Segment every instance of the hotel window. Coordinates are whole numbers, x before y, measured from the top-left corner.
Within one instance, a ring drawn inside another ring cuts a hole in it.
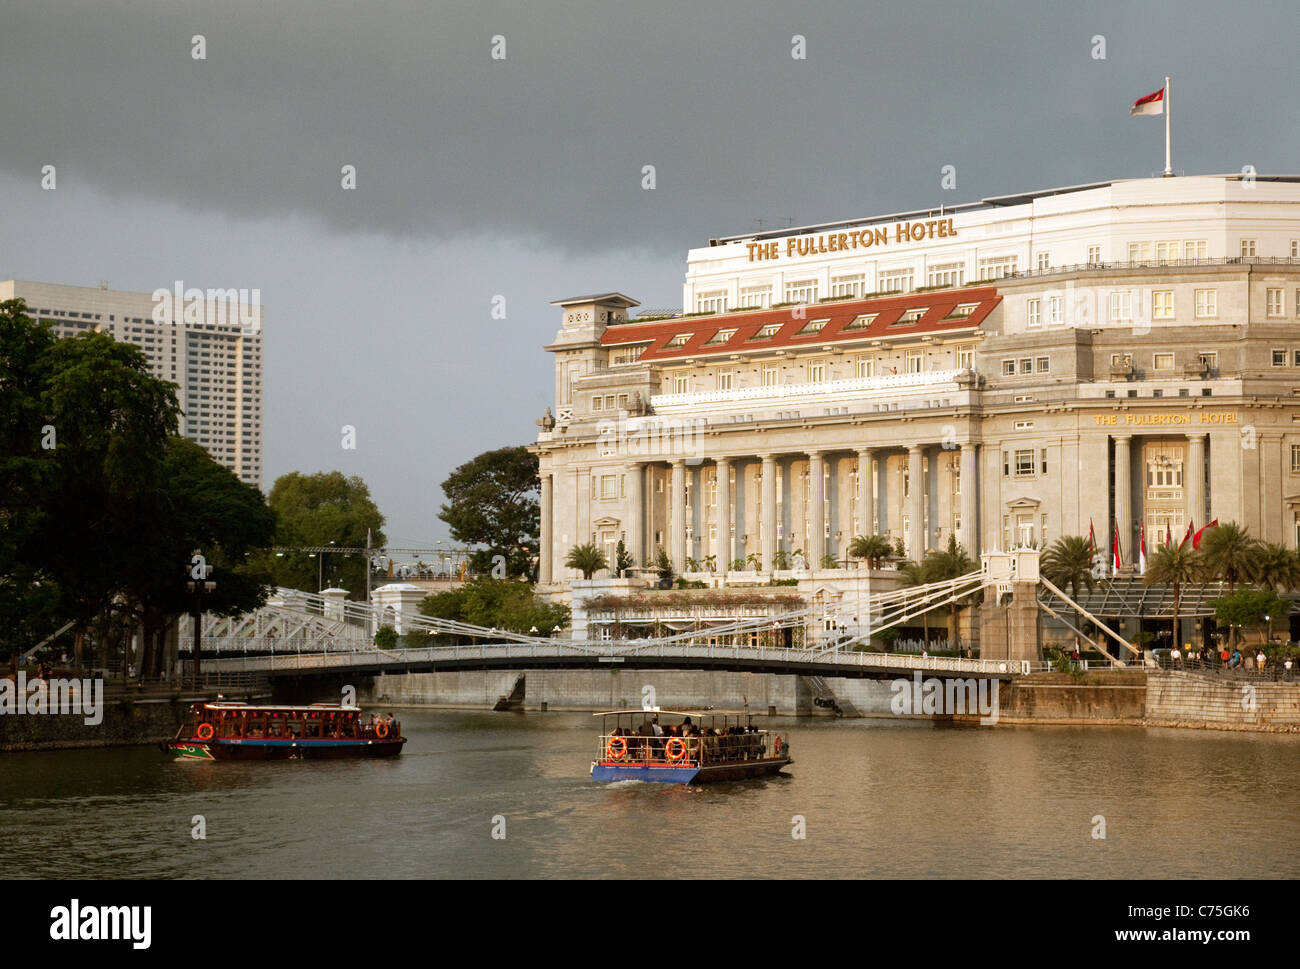
[[[1218,368],[1218,357],[1217,352],[1202,352],[1198,354],[1198,361],[1202,367],[1213,370]]]
[[[770,305],[771,291],[770,287],[750,287],[741,289],[739,296],[739,308],[766,308]]]
[[[1064,323],[1064,297],[1060,296],[1049,296],[1047,303],[1047,317],[1046,322],[1050,325],[1060,325]]]
[[[718,389],[725,391],[732,390],[734,386],[734,374],[729,371],[725,371],[718,374]]]
[[[748,339],[752,341],[767,340],[774,338],[780,330],[783,324],[769,324],[761,327],[754,335]]]
[[[1097,264],[1101,262],[1101,246],[1089,246],[1087,252],[1087,260],[1088,264]]]
[[[705,313],[713,313],[726,312],[726,291],[714,291],[710,292],[697,294],[696,301],[696,312]]]
[[[904,293],[909,292],[913,289],[914,270],[908,269],[883,271],[879,275],[879,288],[881,292],[896,293]]]
[[[684,346],[689,340],[693,334],[688,332],[675,335],[666,345],[667,348],[676,348]]]
[[[1016,361],[1013,359],[1007,359],[1002,361],[1002,374],[1006,376],[1013,376],[1016,372]]]
[[[1183,258],[1187,260],[1206,260],[1208,257],[1208,244],[1207,240],[1185,240],[1183,248]]]
[[[1050,254],[1046,252],[1039,252],[1036,257],[1036,266],[1037,270],[1042,271],[1047,270],[1050,266]]]
[[[611,357],[611,366],[617,366],[626,365],[635,363],[645,348],[643,347],[630,348],[615,350]]]
[[[615,410],[615,399],[614,395],[607,395],[605,398],[605,408],[608,410]]]
[[[826,381],[826,374],[827,370],[825,362],[818,361],[808,364],[808,381],[811,383],[818,383]]]
[[[1300,258],[1300,240],[1291,240],[1290,245],[1290,254],[1291,258]]]
[[[1195,294],[1195,315],[1200,318],[1217,316],[1217,289],[1196,289]]]
[[[855,376],[858,378],[870,378],[874,376],[874,359],[868,356],[858,356],[855,361]]]
[[[604,399],[600,396],[593,396],[591,404],[591,408],[594,412],[602,409],[602,401]]]
[[[1272,366],[1276,367],[1285,366],[1287,354],[1285,350],[1280,350],[1274,349],[1271,354],[1272,358]]]
[[[973,370],[974,354],[973,348],[968,346],[958,347],[956,355],[958,369]]]
[[[1254,257],[1256,254],[1256,240],[1252,239],[1240,239],[1240,256],[1244,258]]]
[[[796,335],[812,335],[820,332],[830,320],[828,318],[809,321],[806,325],[799,330]]]
[[[815,302],[818,297],[818,280],[812,280],[803,280],[786,283],[784,291],[784,301],[788,303],[808,303]]]
[[[1145,262],[1150,260],[1150,243],[1144,242],[1130,242],[1128,245],[1128,261],[1132,263]]]
[[[1152,319],[1174,319],[1173,291],[1152,291]]]
[[[629,396],[626,394],[620,394],[618,397],[618,405],[620,409],[627,409],[629,402]]]
[[[1041,326],[1041,300],[1037,298],[1027,299],[1027,326],[1032,328]]]
[[[776,386],[778,383],[778,367],[764,367],[762,371],[762,386]]]
[[[918,308],[916,309],[907,309],[892,325],[896,326],[917,324],[929,309],[927,308]]]
[[[1019,449],[1014,452],[1014,477],[1027,477],[1035,475],[1035,454],[1034,449]]]
[[[1049,358],[1045,356],[1036,357],[1036,371],[1039,373],[1045,373],[1049,372],[1050,364]]]
[[[877,318],[878,314],[864,314],[858,316],[843,328],[842,332],[866,329]]]
[[[1300,473],[1300,444],[1290,444],[1290,466],[1291,473]]]
[[[600,497],[603,499],[610,499],[618,496],[618,481],[616,475],[600,475]]]
[[[1034,362],[1032,358],[1021,358],[1019,361],[1019,373],[1023,375],[1033,373],[1033,366]]]
[[[674,376],[674,392],[677,394],[685,394],[690,392],[691,388],[691,377],[688,375]]]
[[[726,344],[737,332],[737,328],[719,329],[704,345],[711,346]]]
[[[1284,290],[1280,288],[1270,288],[1266,290],[1266,312],[1268,317],[1281,317],[1284,315],[1283,304],[1283,296]]]
[[[1153,369],[1156,371],[1173,371],[1175,355],[1172,353],[1157,353],[1153,355]]]
[[[830,297],[861,297],[863,290],[864,274],[856,274],[837,277],[832,277],[830,291]]]
[[[932,287],[951,287],[964,285],[964,275],[965,267],[963,263],[951,263],[931,266],[928,271],[928,285]]]
[[[1155,250],[1156,260],[1161,263],[1166,263],[1180,259],[1180,243],[1176,241],[1170,242],[1166,241],[1156,242]]]
[[[923,369],[923,357],[921,352],[908,352],[905,357],[905,373],[921,373]]]
[[[1110,292],[1110,318],[1112,322],[1126,322],[1132,320],[1131,297],[1131,291],[1124,290]]]
[[[979,262],[979,277],[981,281],[1001,279],[1015,273],[1017,268],[1017,255],[982,259]]]

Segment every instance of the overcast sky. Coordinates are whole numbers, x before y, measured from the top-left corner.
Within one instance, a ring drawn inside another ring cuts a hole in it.
[[[436,516],[446,473],[483,450],[530,441],[554,391],[551,357],[541,349],[560,325],[552,298],[617,289],[651,307],[679,307],[686,249],[764,222],[805,224],[1113,178],[1148,177],[1163,168],[1162,119],[1128,117],[1128,105],[1172,77],[1173,167],[1186,175],[1233,171],[1300,173],[1295,0],[1227,5],[1217,1],[1044,4],[1040,0],[798,4],[751,0],[672,2],[395,2],[111,0],[78,3],[0,2],[0,277],[145,291],[164,286],[261,288],[265,308],[265,490],[284,472],[338,469],[365,478],[387,519],[392,544],[425,545],[448,535]],[[957,167],[957,191],[940,191],[941,166]],[[57,190],[41,190],[41,167],[56,165]],[[357,449],[341,448],[342,425],[357,427]],[[356,165],[356,190],[340,187],[342,166]],[[806,60],[791,57],[793,35],[806,37]],[[655,165],[656,189],[642,189],[642,166]],[[507,319],[490,316],[495,295],[506,297]],[[193,59],[193,35],[204,36],[206,60]],[[493,59],[494,37],[505,37],[505,59]]]

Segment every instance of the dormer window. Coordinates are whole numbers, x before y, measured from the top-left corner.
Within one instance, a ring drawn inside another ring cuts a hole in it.
[[[773,339],[780,330],[783,324],[778,323],[776,324],[770,324],[762,326],[754,335],[749,338],[751,341],[768,340]]]
[[[683,347],[690,339],[694,335],[691,333],[682,333],[674,335],[672,339],[666,344],[666,348],[676,348]]]
[[[819,333],[829,321],[829,318],[809,321],[796,335],[810,335]]]
[[[915,308],[905,311],[893,325],[897,326],[912,325],[916,324],[925,314],[929,308]]]
[[[948,315],[946,318],[951,319],[965,318],[970,317],[980,304],[976,303],[963,303],[957,305]]]
[[[714,346],[726,344],[737,332],[736,328],[720,329],[703,345],[708,346]]]
[[[873,313],[871,314],[863,314],[858,316],[843,328],[844,331],[864,330],[870,326],[877,318],[878,314]]]

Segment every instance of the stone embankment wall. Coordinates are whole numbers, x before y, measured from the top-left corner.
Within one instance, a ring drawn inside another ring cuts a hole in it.
[[[36,715],[0,715],[0,751],[48,750],[52,749],[151,744],[172,739],[188,711],[190,699],[174,702],[169,699],[124,702],[117,700],[105,700],[101,723],[94,725],[87,725],[82,714]]]
[[[1178,671],[1153,671],[1148,674],[1145,718],[1149,723],[1168,726],[1300,732],[1300,682],[1230,679]]]

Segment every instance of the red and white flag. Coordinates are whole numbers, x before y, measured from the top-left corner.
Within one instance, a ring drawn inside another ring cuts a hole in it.
[[[1113,571],[1117,574],[1122,567],[1122,561],[1117,523],[1113,527]]]
[[[1211,522],[1207,524],[1195,533],[1193,540],[1193,550],[1199,549],[1202,541],[1203,534],[1207,528],[1218,526],[1217,518]]]
[[[1172,543],[1172,539],[1170,527],[1168,520],[1167,519],[1166,530],[1166,534],[1164,543],[1165,547],[1169,547]]]
[[[1188,527],[1183,539],[1181,541],[1179,547],[1180,549],[1187,544],[1188,541],[1191,540],[1194,534],[1194,520],[1189,520]]]
[[[1096,547],[1093,524],[1092,520],[1090,517],[1088,541],[1088,550],[1091,556],[1095,551]]]
[[[1145,543],[1144,522],[1140,531],[1140,540],[1138,566],[1138,575],[1144,575],[1146,567],[1146,550]]]
[[[1164,88],[1136,100],[1131,109],[1131,115],[1160,115],[1164,113]]]

